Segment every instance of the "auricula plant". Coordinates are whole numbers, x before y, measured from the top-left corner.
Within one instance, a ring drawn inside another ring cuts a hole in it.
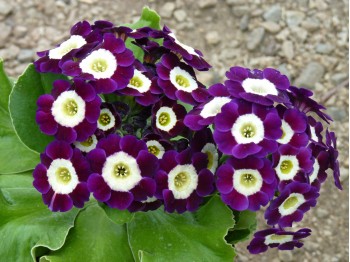
[[[76,246],[88,247],[86,243],[101,241],[93,248],[101,248],[101,254],[110,247],[98,260],[133,261],[137,258],[153,261],[233,261],[235,243],[251,237],[256,227],[255,213],[264,207],[267,224],[263,230],[255,232],[248,249],[253,254],[264,252],[269,248],[288,249],[300,248],[311,230],[305,228],[298,230],[293,227],[316,205],[328,169],[334,173],[335,184],[340,190],[338,154],[335,134],[328,129],[330,117],[323,112],[325,108],[312,99],[312,91],[293,86],[285,75],[272,68],[256,69],[234,66],[228,69],[225,80],[207,87],[196,78],[196,71],[211,69],[200,51],[184,43],[167,27],[160,28],[158,14],[145,7],[140,21],[135,24],[119,26],[107,21],[79,22],[72,27],[70,36],[57,46],[38,54],[40,58],[18,80],[11,96],[10,110],[15,132],[28,149],[42,153],[34,168],[32,184],[41,195],[45,208],[36,202],[33,213],[38,207],[44,215],[43,222],[53,218],[67,231],[56,235],[61,244],[38,244],[46,247],[40,252],[31,251],[33,258],[45,257],[48,261],[55,256],[65,257]],[[28,103],[28,112],[22,107],[21,115],[11,112],[30,78],[37,79],[45,92],[23,97]],[[30,203],[17,206],[17,198],[9,193],[4,198],[8,202],[2,210],[30,209]],[[87,231],[95,231],[95,226],[98,241]],[[33,116],[29,121],[19,121],[25,116]],[[44,227],[50,236],[57,233]],[[242,223],[250,234],[242,233]],[[182,249],[188,243],[195,248]],[[22,191],[18,197],[26,197]]]

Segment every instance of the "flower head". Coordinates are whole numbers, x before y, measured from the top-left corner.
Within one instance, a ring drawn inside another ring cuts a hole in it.
[[[248,209],[254,211],[259,210],[261,206],[265,206],[274,196],[276,185],[276,177],[270,161],[266,159],[262,159],[251,156],[244,159],[229,158],[224,165],[221,165],[218,169],[216,174],[218,178],[216,183],[218,190],[221,194],[221,197],[224,203],[228,205],[232,208],[240,211]]]
[[[144,136],[142,140],[145,141],[149,152],[156,156],[159,159],[161,159],[166,151],[173,149],[173,147],[171,143],[167,140],[163,138],[159,135],[157,134],[151,133]]]
[[[56,80],[53,85],[52,95],[47,94],[40,96],[37,102],[38,108],[36,115],[36,120],[42,132],[48,135],[55,135],[56,138],[71,143],[75,141],[85,141],[95,132],[97,125],[96,123],[100,112],[99,105],[100,107],[101,100],[95,93],[91,85],[80,79],[75,79],[72,86],[69,81],[61,80]]]
[[[222,107],[221,113],[217,114],[214,121],[215,124],[214,139],[220,151],[224,153],[240,159],[244,158],[249,155],[255,155],[259,157],[265,157],[267,153],[274,153],[277,149],[277,144],[276,140],[282,136],[281,121],[275,108],[262,106],[258,104],[254,104],[240,99],[235,99]]]
[[[41,162],[36,167],[33,173],[34,178],[33,185],[42,195],[44,203],[48,206],[51,211],[57,211],[64,212],[70,210],[74,206],[81,208],[83,207],[85,202],[89,200],[90,193],[87,187],[86,182],[90,173],[90,167],[88,162],[78,149],[72,149],[68,143],[60,141],[52,141],[47,147],[45,151],[41,156]]]
[[[160,168],[156,175],[157,188],[156,197],[164,201],[165,210],[168,212],[174,212],[175,210],[179,213],[183,213],[187,210],[193,212],[198,208],[204,197],[212,193],[213,189],[214,176],[207,168],[207,156],[203,153],[192,153],[190,148],[189,148],[179,153],[173,150],[168,151],[165,153],[160,161]]]
[[[338,189],[342,190],[342,188],[340,180],[340,174],[338,156],[338,152],[336,142],[336,137],[334,132],[329,132],[327,128],[326,133],[326,144],[328,148],[329,160],[329,168],[333,170],[333,175],[335,184]]]
[[[265,213],[265,219],[267,219],[267,224],[271,225],[275,225],[277,224],[281,227],[291,227],[294,222],[298,222],[302,220],[304,213],[308,211],[312,207],[316,205],[319,194],[317,188],[313,187],[306,183],[292,182],[286,186],[278,197],[272,201]]]
[[[97,122],[97,134],[99,137],[103,137],[107,135],[115,132],[117,128],[121,127],[121,116],[118,114],[117,109],[114,103],[109,103],[105,102],[101,104],[101,108],[99,116]]]
[[[133,136],[129,135],[122,137],[113,134],[101,139],[98,143],[96,149],[89,152],[87,156],[90,162],[93,174],[88,178],[88,187],[98,201],[104,202],[111,207],[123,210],[128,208],[135,201],[144,201],[149,197],[153,197],[156,189],[156,186],[153,177],[158,167],[158,160],[155,156],[148,152],[146,144],[142,141]]]
[[[250,243],[248,247],[249,252],[253,254],[258,254],[266,251],[269,247],[273,248],[276,247],[280,250],[292,250],[296,247],[299,248],[303,246],[301,239],[308,237],[312,231],[310,229],[306,228],[301,229],[295,232],[290,231],[286,231],[276,228],[269,228],[271,229],[262,230],[255,233],[253,239]]]

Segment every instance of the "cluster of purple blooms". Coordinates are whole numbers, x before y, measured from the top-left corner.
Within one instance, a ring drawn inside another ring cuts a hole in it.
[[[301,221],[305,212],[316,205],[321,185],[325,181],[327,168],[333,170],[335,184],[340,190],[338,156],[335,134],[326,130],[318,119],[328,122],[332,119],[321,110],[326,109],[311,98],[312,91],[291,86],[287,77],[270,68],[262,70],[233,67],[227,72],[225,82],[212,85],[208,89],[196,79],[195,70],[208,70],[211,66],[204,60],[201,52],[180,42],[167,27],[157,30],[146,27],[135,30],[123,26],[118,27],[107,21],[98,21],[91,25],[83,20],[72,27],[70,38],[53,49],[39,53],[40,58],[35,62],[36,69],[43,73],[49,72],[63,74],[71,80],[55,80],[51,94],[42,95],[38,100],[36,120],[42,132],[55,138],[41,155],[41,163],[35,168],[33,185],[42,194],[44,203],[53,211],[69,211],[73,206],[82,208],[92,192],[95,199],[111,207],[132,212],[154,210],[163,205],[166,212],[196,211],[205,198],[218,191],[224,203],[234,210],[240,211],[247,210],[256,211],[268,204],[265,216],[270,229],[257,232],[248,248],[251,253],[260,253],[271,247],[290,249],[303,246],[301,240],[311,234],[309,229],[302,229],[296,232],[285,230],[296,222]],[[124,45],[127,38],[144,53],[142,62],[135,58],[133,52]],[[192,108],[188,113],[185,107],[186,103]]]

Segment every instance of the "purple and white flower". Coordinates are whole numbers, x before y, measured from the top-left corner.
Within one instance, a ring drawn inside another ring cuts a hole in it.
[[[173,149],[173,147],[171,143],[167,140],[163,138],[159,135],[158,134],[150,133],[151,134],[147,134],[142,140],[145,141],[149,152],[156,156],[159,159],[161,159],[166,151]]]
[[[342,190],[342,186],[340,180],[340,173],[338,157],[339,154],[337,148],[336,141],[336,137],[334,132],[329,132],[327,128],[326,133],[326,144],[328,148],[329,160],[329,168],[333,170],[333,175],[335,184],[338,189]]]
[[[56,138],[71,143],[75,141],[84,141],[90,137],[95,132],[97,125],[96,123],[100,112],[100,106],[101,100],[95,93],[91,85],[80,79],[75,79],[72,86],[69,81],[62,80],[56,80],[53,84],[52,95],[47,94],[40,96],[37,102],[38,108],[36,115],[36,120],[42,132],[48,135],[55,135]]]
[[[99,137],[104,137],[109,134],[113,133],[117,130],[116,129],[120,127],[122,122],[121,117],[118,113],[115,104],[105,102],[101,104],[101,108],[99,116],[97,122],[97,129],[96,133],[97,133]]]
[[[237,67],[231,67],[229,71],[226,74],[228,80],[225,81],[225,85],[233,97],[241,98],[248,101],[268,106],[273,105],[274,102],[283,103],[288,103],[288,96],[286,95],[286,91],[290,85],[289,81],[287,77],[276,70],[271,68],[266,68],[262,71],[257,69],[252,70],[235,66]]]
[[[152,154],[148,152],[146,144],[142,141],[133,136],[128,135],[122,138],[117,135],[112,134],[101,139],[98,143],[96,148],[88,153],[87,157],[90,162],[93,174],[88,178],[88,187],[98,201],[105,202],[108,206],[122,210],[127,209],[135,201],[141,202],[147,200],[148,197],[153,197],[156,189],[156,185],[153,177],[158,167],[158,159]]]
[[[214,139],[220,151],[224,153],[240,159],[247,157],[249,155],[255,155],[259,157],[264,157],[269,153],[274,153],[277,149],[277,144],[276,140],[282,137],[281,120],[275,108],[271,107],[267,107],[257,104],[252,103],[239,99],[235,99],[222,107],[221,113],[217,114],[214,121],[215,124]]]
[[[168,151],[165,153],[160,161],[160,168],[155,177],[157,185],[156,197],[164,200],[164,206],[166,211],[171,213],[175,211],[182,213],[186,211],[193,211],[197,210],[203,199],[203,197],[208,196],[214,189],[213,184],[214,180],[214,176],[207,168],[207,156],[203,153],[192,153],[190,148],[189,148],[179,153],[173,150]]]
[[[177,56],[173,53],[169,53],[164,55],[159,63],[157,64],[158,84],[163,90],[165,95],[169,98],[173,100],[177,100],[178,99],[183,102],[193,105],[206,101],[209,96],[206,89],[201,83],[197,81],[193,68],[181,62]]]
[[[290,231],[286,231],[276,228],[271,228],[256,232],[253,239],[250,243],[247,248],[251,254],[257,254],[267,251],[268,247],[272,248],[276,247],[280,250],[292,250],[295,248],[299,248],[303,246],[301,239],[308,237],[311,233],[311,229],[305,228],[301,229],[295,232]]]
[[[218,191],[221,193],[221,197],[224,203],[236,210],[241,211],[249,209],[250,210],[255,211],[259,210],[261,206],[265,206],[273,198],[277,182],[274,171],[269,160],[251,156],[244,159],[229,158],[224,165],[221,165],[218,169],[216,174],[218,178],[216,183]]]
[[[271,225],[275,225],[277,224],[281,227],[292,227],[293,222],[297,222],[301,221],[305,213],[312,207],[316,206],[318,195],[319,197],[318,189],[306,183],[292,182],[286,186],[277,198],[273,200],[268,208],[265,213],[265,219],[267,220],[267,224]]]
[[[82,142],[76,141],[72,144],[81,151],[81,152],[86,153],[90,152],[91,150],[95,149],[98,142],[98,139],[96,135],[94,134],[90,136],[84,141],[80,141]]]
[[[33,185],[42,195],[44,203],[48,206],[50,210],[55,212],[57,211],[64,212],[69,210],[74,206],[81,208],[83,207],[85,202],[89,200],[90,193],[87,187],[86,181],[91,173],[89,163],[78,149],[72,149],[68,143],[61,141],[52,141],[47,147],[45,151],[41,156],[41,162],[36,167],[33,173],[34,178]]]

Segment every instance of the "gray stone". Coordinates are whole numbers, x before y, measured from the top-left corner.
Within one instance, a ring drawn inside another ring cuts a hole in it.
[[[13,8],[11,4],[10,5],[11,1],[0,1],[0,15],[5,16],[9,15],[12,12]]]
[[[11,32],[11,26],[7,25],[3,23],[0,23],[0,47],[6,46],[5,45],[7,42],[8,44],[8,37],[10,36]]]
[[[293,42],[288,40],[286,41],[284,41],[282,45],[282,50],[285,57],[290,60],[293,59],[294,55],[294,49]]]
[[[175,7],[175,3],[171,2],[168,2],[166,3],[160,8],[159,13],[161,17],[167,18],[171,18],[176,6]]]
[[[248,16],[247,14],[243,16],[240,21],[240,30],[242,31],[246,31],[248,28],[250,18],[249,15]]]
[[[308,35],[308,32],[304,29],[300,27],[293,27],[292,26],[291,31],[297,40],[302,41],[300,42],[304,42],[306,39]]]
[[[20,62],[29,62],[33,60],[34,55],[34,51],[30,49],[22,49],[18,55],[18,57],[17,57]]]
[[[340,169],[340,181],[343,182],[344,182],[348,179],[349,175],[349,169],[342,167]]]
[[[321,44],[321,43],[316,45],[316,52],[317,52],[321,54],[329,54],[334,50],[334,46],[330,44]]]
[[[15,27],[13,31],[14,36],[17,38],[21,38],[25,36],[28,30],[28,28],[24,26],[19,25],[15,26]]]
[[[288,69],[286,65],[287,64],[283,64],[279,65],[277,69],[283,74],[287,76],[289,80],[290,79],[291,81],[291,76],[292,78],[291,74]]]
[[[210,45],[217,45],[220,41],[220,37],[218,32],[216,31],[212,31],[208,32],[205,36],[206,42]]]
[[[274,37],[275,36],[269,35],[267,36],[265,36],[264,43],[265,44],[261,45],[261,49],[260,49],[265,55],[270,56],[274,56],[276,55],[278,50],[278,46],[276,41]]]
[[[263,18],[267,21],[279,22],[280,18],[281,20],[281,15],[282,11],[280,5],[273,5],[266,10],[263,15]]]
[[[305,16],[306,15],[302,12],[298,11],[287,11],[286,14],[286,20],[287,24],[289,27],[298,26],[303,20]]]
[[[187,13],[183,10],[176,10],[174,13],[174,15],[175,19],[179,22],[183,22],[186,18],[187,17]]]
[[[217,4],[217,0],[200,0],[198,4],[200,8],[203,8],[201,9],[212,7],[216,5]]]
[[[318,19],[313,17],[309,17],[311,18],[308,18],[301,23],[301,26],[307,30],[311,32],[313,32],[320,28],[320,23]]]
[[[326,210],[322,208],[317,208],[316,211],[316,215],[317,217],[322,219],[323,218],[327,218],[329,216],[329,212]]]
[[[349,76],[347,73],[337,73],[333,75],[332,74],[331,79],[332,83],[336,84],[340,84],[341,83],[350,77]]]
[[[247,40],[247,46],[248,50],[254,50],[262,41],[264,37],[265,31],[266,30],[262,27],[257,27],[248,35]]]
[[[297,86],[302,86],[313,89],[315,84],[321,80],[325,72],[325,69],[323,65],[319,63],[315,62],[310,62],[295,81]]]
[[[334,119],[332,120],[338,121],[342,121],[346,120],[347,116],[347,112],[344,108],[332,107],[327,107],[327,113]]]
[[[226,3],[229,5],[236,5],[245,4],[246,2],[246,0],[226,0]]]
[[[278,255],[281,261],[285,262],[289,262],[293,261],[293,253],[290,251],[282,250],[284,251],[278,251]]]
[[[261,26],[263,26],[266,30],[267,31],[274,34],[280,31],[281,28],[280,25],[274,22],[270,21],[266,21],[262,23],[261,22]]]
[[[232,11],[234,16],[239,17],[241,17],[248,13],[250,10],[251,9],[247,6],[234,6],[233,8],[232,6]]]

